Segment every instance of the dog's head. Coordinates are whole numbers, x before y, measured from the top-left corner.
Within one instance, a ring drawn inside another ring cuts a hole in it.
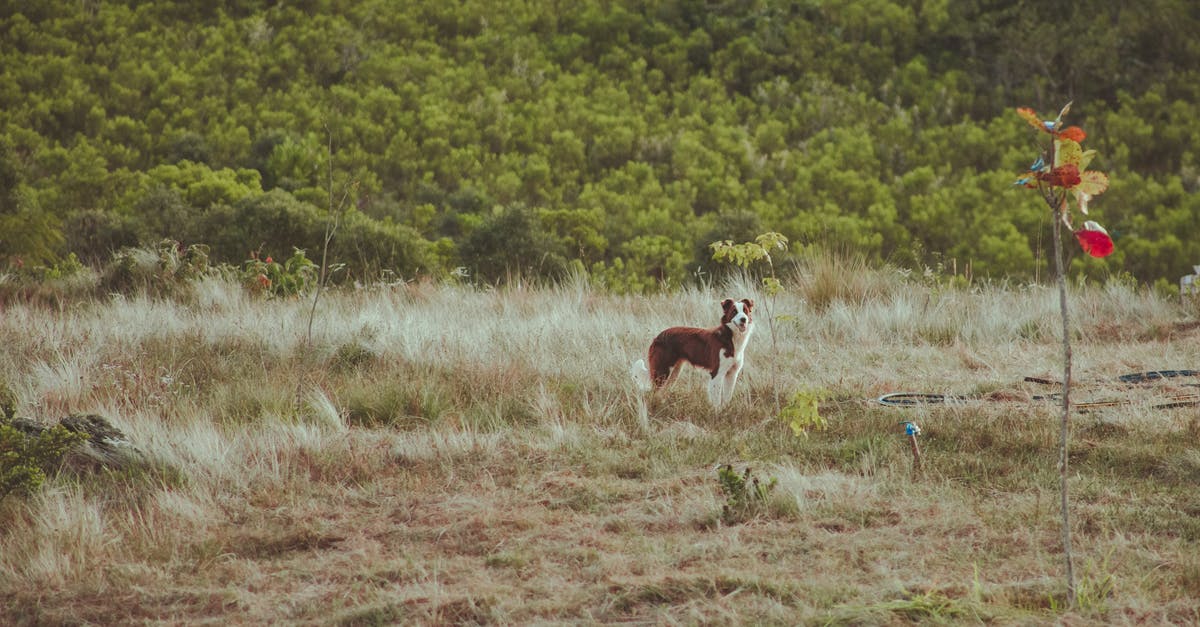
[[[750,330],[753,320],[751,313],[753,306],[753,301],[750,299],[743,299],[736,301],[732,299],[725,299],[722,303],[723,311],[722,324],[730,326],[730,328],[741,333],[745,333]]]

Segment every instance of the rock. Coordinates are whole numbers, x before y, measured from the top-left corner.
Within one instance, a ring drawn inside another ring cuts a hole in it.
[[[144,462],[146,457],[123,433],[102,416],[94,414],[74,414],[61,419],[58,423],[66,430],[88,436],[86,440],[69,451],[63,459],[64,466],[76,469],[97,469],[102,468],[119,469]],[[11,423],[13,427],[31,436],[37,436],[49,426],[22,418],[14,418]]]

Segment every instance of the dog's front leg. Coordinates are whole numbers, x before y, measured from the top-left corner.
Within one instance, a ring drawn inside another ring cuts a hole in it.
[[[732,399],[732,395],[737,381],[744,365],[744,361],[739,361],[734,363],[725,376],[725,384],[724,397],[727,401]]]
[[[707,392],[710,403],[714,408],[720,408],[724,403],[724,377],[719,374],[711,379],[707,387]]]

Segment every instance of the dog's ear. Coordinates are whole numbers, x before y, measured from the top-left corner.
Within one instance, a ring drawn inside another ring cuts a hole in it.
[[[732,299],[726,298],[722,303],[723,311],[727,311],[732,307],[734,302]]]
[[[746,313],[748,313],[753,309],[754,303],[752,299],[745,298],[741,300],[744,304]]]

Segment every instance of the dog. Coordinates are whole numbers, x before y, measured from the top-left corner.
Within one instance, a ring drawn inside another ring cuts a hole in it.
[[[723,313],[719,327],[708,329],[689,327],[671,327],[661,332],[650,344],[647,360],[639,360],[633,365],[631,374],[642,389],[657,392],[674,382],[685,362],[709,372],[711,379],[706,390],[712,407],[719,408],[729,401],[738,378],[745,365],[745,349],[754,327],[752,314],[753,304],[752,299],[725,299],[722,303]]]

